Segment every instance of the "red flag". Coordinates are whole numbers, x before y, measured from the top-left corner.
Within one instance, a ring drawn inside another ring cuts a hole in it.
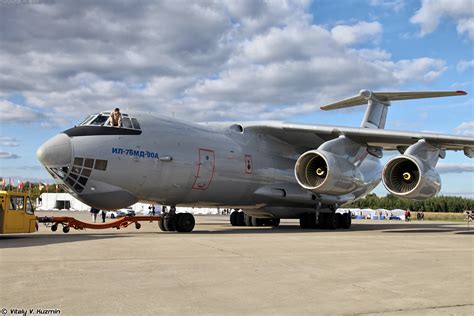
[[[22,191],[23,189],[23,182],[20,180],[18,180],[18,182],[17,189]]]

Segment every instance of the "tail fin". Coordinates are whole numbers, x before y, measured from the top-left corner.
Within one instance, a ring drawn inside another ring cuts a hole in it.
[[[467,93],[463,91],[445,91],[411,92],[374,92],[367,90],[360,90],[359,95],[320,107],[323,110],[331,110],[356,106],[365,104],[369,104],[360,127],[367,128],[374,128],[383,129],[385,126],[386,118],[390,101],[426,98],[442,97],[451,96],[466,95]]]

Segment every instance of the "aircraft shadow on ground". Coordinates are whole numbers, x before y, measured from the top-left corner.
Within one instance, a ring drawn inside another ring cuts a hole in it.
[[[419,224],[411,222],[413,223],[402,224],[398,223],[394,224],[387,223],[373,224],[355,223],[350,230],[338,229],[339,230],[316,229],[302,229],[297,225],[283,225],[274,228],[270,227],[264,227],[260,228],[254,227],[232,227],[222,224],[222,229],[216,230],[196,230],[190,234],[207,234],[211,235],[226,234],[249,234],[298,233],[327,233],[329,232],[344,233],[368,231],[379,231],[383,233],[410,233],[414,234],[419,233],[441,233],[454,232],[460,234],[469,234],[473,232],[467,230],[467,226],[458,225],[458,223],[427,223]],[[211,224],[206,223],[204,224],[198,224],[198,226],[211,225]],[[215,226],[220,226],[220,224],[212,224]]]
[[[105,234],[99,234],[95,233],[87,234],[82,233],[80,234],[69,234],[67,235],[62,233],[46,235],[37,234],[33,234],[27,235],[16,235],[0,236],[0,249],[15,248],[30,247],[73,242],[89,241],[109,239],[115,238],[132,237],[122,233],[114,234],[109,233]]]

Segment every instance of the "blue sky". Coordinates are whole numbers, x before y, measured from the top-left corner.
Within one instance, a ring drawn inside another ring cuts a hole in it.
[[[271,119],[308,123],[359,126],[365,107],[329,112],[318,111],[319,105],[355,94],[361,89],[386,90],[466,90],[469,96],[400,102],[391,105],[386,129],[428,131],[474,137],[474,15],[472,2],[463,0],[443,1],[368,0],[364,1],[281,1],[271,2],[249,1],[215,3],[202,1],[193,4],[183,1],[146,2],[130,5],[106,1],[95,5],[73,2],[37,2],[0,6],[1,43],[0,48],[0,121],[0,177],[53,181],[36,160],[35,151],[44,141],[81,120],[86,114],[119,106],[124,109],[154,112],[197,121]],[[455,194],[474,197],[473,162],[458,151],[440,162],[443,185],[442,194]],[[386,194],[380,186],[375,193]]]

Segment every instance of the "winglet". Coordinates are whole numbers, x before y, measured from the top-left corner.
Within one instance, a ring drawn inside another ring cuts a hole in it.
[[[467,94],[466,92],[461,90],[453,91],[428,91],[406,92],[373,92],[369,90],[360,90],[359,95],[326,105],[319,107],[323,110],[331,110],[343,108],[356,106],[366,104],[370,100],[376,101],[382,103],[386,103],[388,106],[390,101],[403,100],[426,98],[430,98],[465,95]]]

